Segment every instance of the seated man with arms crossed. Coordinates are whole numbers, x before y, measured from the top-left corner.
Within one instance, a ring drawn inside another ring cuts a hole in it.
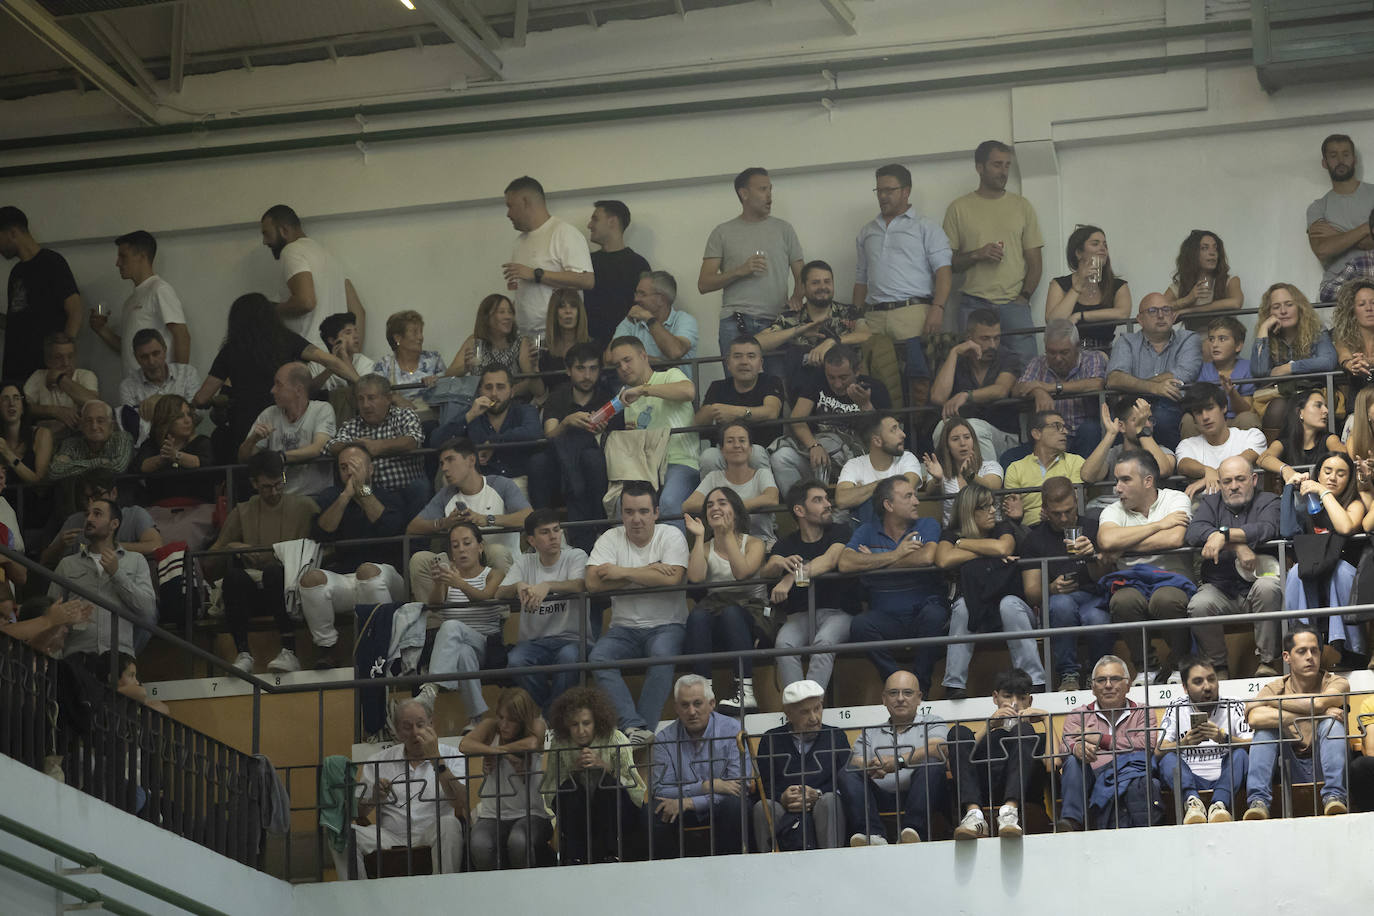
[[[1175,699],[1163,713],[1156,752],[1160,777],[1176,794],[1181,792],[1185,803],[1184,824],[1231,822],[1235,799],[1244,796],[1247,770],[1247,749],[1252,731],[1246,720],[1246,707],[1242,701],[1220,699],[1217,672],[1210,662],[1197,656],[1189,656],[1179,665],[1186,694]],[[1200,789],[1212,789],[1211,807],[1205,807],[1199,794]]]
[[[765,732],[758,747],[757,761],[765,797],[754,804],[752,820],[757,850],[793,850],[840,847],[844,832],[843,814],[838,795],[839,778],[852,754],[845,731],[822,723],[824,686],[812,680],[797,680],[784,687],[781,698],[786,722]]]

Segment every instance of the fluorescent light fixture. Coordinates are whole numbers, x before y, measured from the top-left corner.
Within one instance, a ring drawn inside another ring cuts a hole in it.
[[[400,0],[403,6],[410,10],[414,11],[415,7],[412,0]]]

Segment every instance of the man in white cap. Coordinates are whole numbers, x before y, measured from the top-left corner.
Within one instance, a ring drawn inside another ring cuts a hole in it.
[[[783,711],[787,722],[764,733],[759,744],[757,759],[765,796],[753,806],[753,826],[758,850],[795,850],[838,847],[844,835],[844,819],[837,793],[839,778],[852,752],[844,730],[822,723],[824,688],[814,680],[798,680],[787,685],[782,692]]]

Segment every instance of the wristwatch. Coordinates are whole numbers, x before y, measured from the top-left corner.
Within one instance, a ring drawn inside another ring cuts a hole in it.
[[[1217,531],[1223,535],[1224,539],[1229,539],[1230,526],[1223,525],[1218,527]]]
[[[1061,382],[1057,382],[1055,388],[1055,395],[1062,395],[1064,391],[1064,384]]]
[[[435,774],[440,775],[449,772],[449,768],[442,760],[435,764],[434,768]]]
[[[370,485],[365,485],[358,487],[358,495],[361,497],[369,497],[373,495],[373,490]]]
[[[752,418],[752,409],[747,407],[742,417],[747,420]]]
[[[542,283],[543,278],[545,271],[541,268],[534,268],[533,273],[533,278],[535,283],[538,284]]]
[[[496,527],[496,516],[493,514],[487,514],[486,519],[487,527]]]

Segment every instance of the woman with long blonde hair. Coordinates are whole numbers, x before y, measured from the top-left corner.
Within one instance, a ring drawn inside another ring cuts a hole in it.
[[[1325,372],[1334,369],[1337,363],[1337,354],[1329,333],[1323,328],[1320,317],[1306,296],[1292,283],[1280,282],[1271,285],[1263,294],[1258,311],[1256,329],[1250,360],[1251,376],[1258,378]],[[1277,397],[1271,397],[1264,409],[1261,425],[1270,441],[1276,439],[1289,411],[1289,400],[1296,391],[1297,383],[1285,382],[1277,385]]]

